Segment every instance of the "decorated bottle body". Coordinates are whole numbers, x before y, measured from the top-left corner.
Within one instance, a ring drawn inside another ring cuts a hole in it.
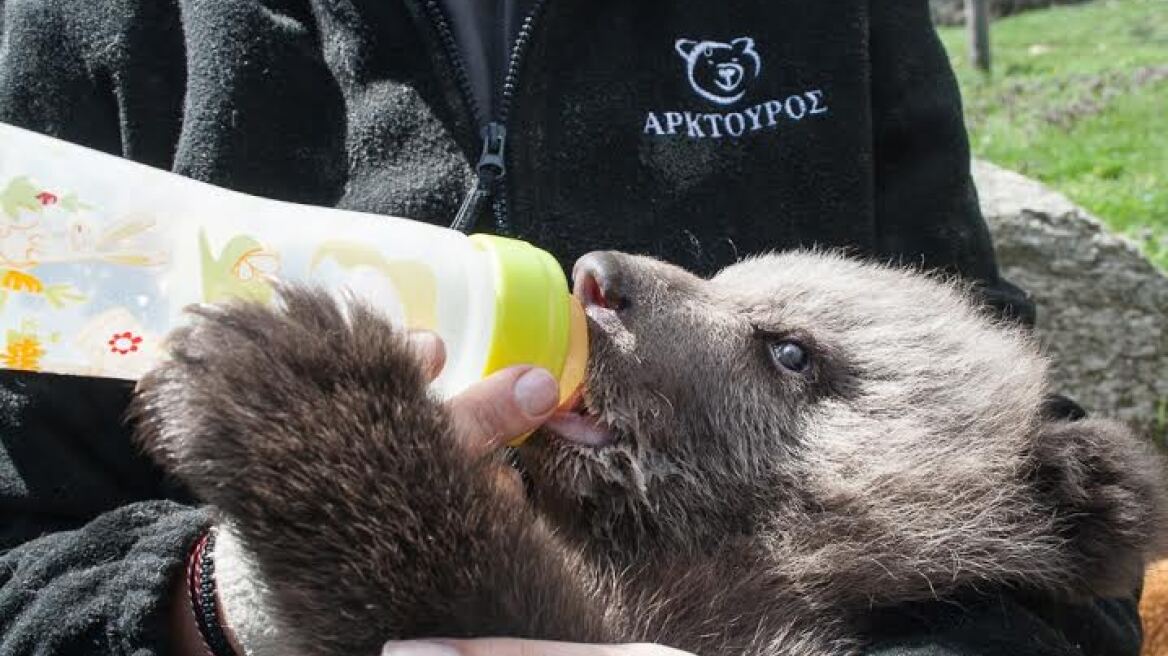
[[[564,396],[570,395],[581,378],[586,349],[583,314],[570,295],[562,270],[549,254],[524,242],[482,235],[472,236],[411,220],[275,201],[238,193],[0,123],[0,361],[0,368],[89,376],[136,379],[165,357],[164,336],[186,320],[182,309],[193,303],[214,303],[236,298],[271,303],[276,280],[311,283],[365,300],[400,326],[437,332],[446,344],[447,364],[433,387],[447,397],[495,370],[513,364],[537,364],[562,377]]]

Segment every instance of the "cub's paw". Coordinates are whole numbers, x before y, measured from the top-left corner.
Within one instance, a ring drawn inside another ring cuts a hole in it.
[[[141,380],[133,410],[139,442],[163,467],[186,483],[199,497],[224,509],[261,497],[311,495],[317,478],[351,477],[403,447],[394,436],[444,431],[446,420],[440,407],[430,398],[422,365],[400,331],[370,309],[355,302],[343,304],[321,290],[281,286],[274,308],[246,302],[191,307],[192,322],[169,336],[170,359]]]

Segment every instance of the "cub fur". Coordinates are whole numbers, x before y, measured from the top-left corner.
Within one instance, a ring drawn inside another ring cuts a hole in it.
[[[142,380],[136,408],[142,444],[159,462],[219,512],[223,532],[263,608],[242,611],[278,652],[317,656],[375,654],[385,640],[425,637],[508,636],[591,642],[660,642],[701,654],[852,654],[863,647],[872,610],[970,592],[1018,591],[1067,601],[1130,591],[1164,543],[1166,505],[1160,458],[1120,424],[1097,419],[1068,422],[1044,416],[1048,367],[1027,333],[992,321],[956,282],[813,251],[757,256],[704,280],[660,261],[617,253],[591,253],[577,264],[575,287],[589,314],[591,350],[585,397],[573,417],[555,419],[517,450],[527,494],[500,478],[504,457],[473,457],[458,443],[447,409],[427,392],[427,379],[403,335],[372,309],[307,288],[283,288],[276,308],[244,303],[198,307],[191,325],[172,335],[172,359]]]

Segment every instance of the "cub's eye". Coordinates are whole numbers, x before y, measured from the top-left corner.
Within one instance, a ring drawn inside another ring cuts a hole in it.
[[[772,360],[778,365],[796,373],[803,373],[809,368],[811,360],[810,354],[803,346],[795,342],[785,340],[772,343],[769,347]]]

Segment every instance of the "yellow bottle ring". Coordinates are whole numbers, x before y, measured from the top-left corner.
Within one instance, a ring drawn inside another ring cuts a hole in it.
[[[569,293],[566,277],[558,262],[547,252],[522,241],[490,235],[478,234],[470,237],[473,244],[491,257],[494,265],[495,314],[490,344],[483,372],[484,377],[511,366],[532,365],[544,368],[560,381],[560,405],[574,399],[583,381],[587,359],[588,342],[585,315],[577,300]],[[521,435],[509,443],[514,446],[523,442],[529,435]]]

